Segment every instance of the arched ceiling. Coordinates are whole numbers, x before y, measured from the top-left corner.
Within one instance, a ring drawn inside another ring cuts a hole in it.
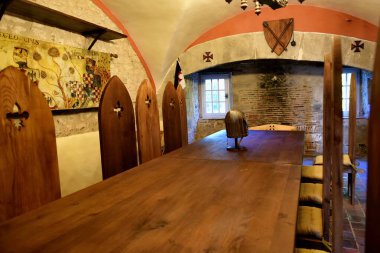
[[[129,34],[136,44],[150,71],[157,86],[161,85],[164,78],[171,65],[180,54],[195,40],[202,34],[211,28],[227,19],[237,15],[243,12],[240,8],[240,0],[235,0],[229,5],[223,0],[144,0],[140,1],[122,0],[101,0],[104,4],[121,23],[125,27]],[[379,24],[380,6],[380,0],[362,0],[358,1],[336,0],[306,0],[302,5],[308,5],[331,9],[349,14],[369,22],[377,26]],[[297,0],[289,0],[289,4],[300,5]],[[246,11],[253,8],[253,3],[249,0],[249,7]],[[272,10],[263,7],[263,12]]]

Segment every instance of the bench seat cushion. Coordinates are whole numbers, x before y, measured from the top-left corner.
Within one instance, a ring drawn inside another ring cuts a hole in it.
[[[314,238],[318,239],[322,239],[323,230],[322,209],[314,207],[303,206],[299,206],[298,210],[297,225],[297,236]]]
[[[300,189],[300,195],[299,200],[305,202],[312,202],[318,204],[322,204],[323,196],[323,185],[318,183],[302,183]]]
[[[295,253],[325,253],[328,251],[317,250],[313,249],[309,249],[297,248],[295,251]]]
[[[304,178],[323,181],[323,166],[321,165],[314,165],[312,166],[302,166],[301,173],[301,177]]]
[[[348,154],[344,154],[343,157],[343,161],[342,161],[344,166],[350,166],[352,165],[351,160]],[[314,165],[323,165],[323,155],[319,155],[315,157],[314,161]]]
[[[314,160],[314,165],[323,165],[323,155],[317,155]]]

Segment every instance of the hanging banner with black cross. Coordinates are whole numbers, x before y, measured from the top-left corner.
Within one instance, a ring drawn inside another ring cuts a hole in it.
[[[264,21],[263,24],[264,35],[266,40],[268,44],[272,50],[272,54],[274,51],[278,56],[282,54],[284,50],[287,51],[287,47],[293,35],[294,27],[294,18],[286,19],[268,21]]]
[[[351,45],[351,50],[356,53],[360,53],[362,48],[363,51],[364,49],[364,42],[363,42],[360,40],[355,40]]]

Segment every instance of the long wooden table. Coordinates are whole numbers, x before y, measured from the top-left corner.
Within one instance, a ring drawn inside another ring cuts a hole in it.
[[[249,149],[246,153],[232,153],[225,150],[226,139],[223,131],[188,146],[123,173],[33,211],[0,224],[0,252],[128,252],[132,253],[147,252],[177,253],[182,252],[238,252],[242,253],[263,252],[293,252],[303,147],[303,132],[280,132],[250,131],[249,137],[242,141]]]

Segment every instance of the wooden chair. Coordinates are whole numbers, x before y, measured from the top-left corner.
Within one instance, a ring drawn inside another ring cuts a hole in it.
[[[356,113],[357,109],[356,106],[357,102],[356,89],[356,78],[354,74],[351,75],[350,92],[349,117],[349,149],[348,154],[343,156],[343,171],[348,173],[348,189],[349,195],[351,199],[351,204],[354,204],[355,196],[356,177],[357,171],[356,165],[355,150],[355,144],[356,122]]]
[[[301,205],[305,206],[309,206],[322,207],[323,199],[323,184],[321,183],[301,183],[300,190],[299,201]]]
[[[380,228],[379,230],[380,218],[379,214],[380,206],[379,196],[380,188],[380,158],[379,154],[380,146],[380,113],[379,115],[380,107],[380,32],[378,35],[376,55],[375,57],[374,74],[371,90],[371,99],[370,97],[371,108],[369,121],[368,142],[368,171],[367,194],[366,223],[365,246],[365,253],[375,253],[379,252],[380,246]]]
[[[317,184],[301,183],[300,192],[300,205],[298,210],[297,227],[297,245],[298,249],[295,251],[302,253],[314,250],[325,250],[321,252],[331,251],[330,245],[328,242],[330,238],[329,227],[330,213],[329,215],[330,203],[329,199],[331,179],[329,176],[331,171],[326,171],[326,168],[330,168],[328,162],[325,167],[319,166],[302,166],[302,172],[303,176],[300,180],[304,181],[306,175],[311,174],[305,179],[309,180],[312,179],[318,182]],[[331,127],[326,131],[327,124],[331,124],[331,106],[326,106],[327,104],[331,104],[331,70],[332,66],[330,54],[325,56],[324,85],[324,116],[324,140],[323,144],[324,156],[331,161],[331,153],[329,149],[331,146],[331,139],[327,139],[327,134],[331,131]],[[310,185],[318,185],[318,201],[320,204],[321,208],[314,206],[310,206],[310,195],[307,200],[303,188]],[[318,173],[318,177],[314,176]]]
[[[331,130],[331,178],[332,192],[331,196],[332,208],[332,248],[334,253],[341,253],[343,246],[343,196],[342,192],[343,188],[342,169],[342,158],[343,154],[342,149],[343,132],[342,121],[342,56],[341,41],[339,37],[334,36],[332,64],[332,97]],[[328,163],[327,158],[324,163]]]
[[[331,247],[329,241],[329,217],[330,203],[325,200],[324,189],[330,189],[330,182],[324,180],[323,184],[317,183],[301,183],[299,204],[297,222],[297,240],[296,244],[299,249],[305,249],[310,248],[320,250],[325,250],[322,252],[331,252]],[[296,252],[305,252],[301,250]],[[304,190],[308,188],[310,190]]]
[[[323,166],[321,165],[315,165],[309,166],[302,166],[301,171],[301,179],[303,182],[314,183],[321,183],[323,180]]]
[[[300,195],[300,203],[307,205],[311,203],[319,205],[323,207],[323,198],[325,198],[325,202],[329,204],[330,194],[330,189],[329,185],[331,180],[330,177],[330,167],[327,161],[331,160],[331,106],[332,102],[331,81],[332,62],[330,54],[325,56],[324,73],[324,83],[323,116],[324,114],[323,123],[323,149],[326,161],[326,166],[319,165],[307,166],[302,166],[301,171],[301,182],[302,180]],[[329,237],[328,230],[329,224],[325,221],[324,228],[325,226],[324,236],[327,240]],[[329,214],[326,210],[324,216],[328,216]],[[326,186],[322,188],[322,186],[325,181]],[[329,205],[325,205],[326,209]]]
[[[179,102],[180,112],[181,129],[182,141],[182,146],[184,146],[188,144],[188,136],[187,117],[186,98],[185,92],[180,84],[177,88],[177,93]]]
[[[168,153],[181,147],[182,147],[182,134],[181,123],[180,108],[178,96],[176,89],[174,87],[173,83],[168,82],[165,88],[163,96],[162,106],[163,122],[164,134],[164,138],[165,148],[164,153]]]
[[[98,115],[99,121],[99,128],[101,151],[101,155],[103,179],[106,179],[133,167],[138,166],[137,157],[136,138],[134,112],[132,102],[129,94],[124,84],[117,76],[113,76],[106,85],[103,91],[100,102]]]
[[[249,130],[264,130],[281,131],[295,131],[298,129],[294,126],[285,125],[277,124],[265,124],[267,125],[263,125],[252,127],[250,127]]]
[[[0,146],[1,150],[0,161],[0,222],[19,215],[39,207],[49,202],[60,198],[61,194],[60,189],[55,131],[52,114],[48,106],[47,102],[39,88],[37,83],[33,82],[26,76],[24,72],[14,67],[8,67],[0,72]]]
[[[328,128],[324,125],[324,130],[328,130],[324,135],[324,158],[325,160],[323,168],[323,198],[322,209],[306,206],[300,206],[298,211],[297,230],[297,252],[304,253],[316,251],[305,250],[309,248],[316,250],[331,251],[335,253],[342,253],[343,229],[343,225],[342,166],[342,95],[341,72],[342,68],[341,45],[340,39],[334,37],[333,54],[333,58],[330,64],[328,55],[325,59],[325,92],[324,96],[331,99],[331,113],[324,116],[324,123],[330,122],[332,127]],[[331,249],[326,241],[330,241],[329,231],[330,215],[330,198],[329,200],[330,184],[332,187],[332,237],[331,239],[332,245]],[[329,135],[330,139],[326,138],[328,131]],[[332,150],[325,150],[327,146]],[[331,183],[330,180],[330,172],[331,174]]]
[[[139,158],[140,164],[151,160],[157,157],[161,156],[161,139],[160,132],[159,113],[158,109],[157,102],[156,92],[153,86],[145,79],[140,85],[137,93],[136,102],[136,120],[139,151]]]
[[[354,204],[355,194],[356,176],[357,172],[355,154],[355,147],[356,113],[356,79],[354,74],[352,74],[351,79],[350,92],[349,115],[349,150],[348,154],[343,154],[343,158],[342,162],[343,166],[343,171],[348,174],[348,190],[351,202],[351,204]],[[315,157],[314,165],[323,165],[323,157],[324,156],[320,155]]]

